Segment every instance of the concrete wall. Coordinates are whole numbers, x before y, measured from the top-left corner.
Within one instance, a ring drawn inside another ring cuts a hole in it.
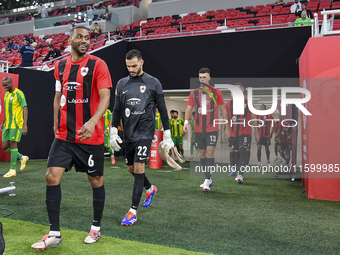
[[[24,34],[33,33],[33,29],[34,23],[33,21],[25,21],[27,22],[23,22],[12,24],[8,24],[0,26],[0,35],[1,37],[8,36]]]
[[[143,12],[143,18],[147,18],[148,16],[148,7],[151,2],[152,4],[152,0],[142,0],[139,5],[139,7]]]
[[[186,13],[203,11],[232,8],[249,6],[252,5],[252,6],[270,4],[274,2],[273,0],[251,0],[253,1],[245,0],[234,0],[230,1],[222,0],[211,0],[207,1],[189,0],[174,0],[172,1],[164,1],[160,2],[150,3],[148,9],[148,17],[154,17]]]
[[[110,10],[110,11],[118,15],[119,15],[119,26],[121,27],[125,25],[130,24],[135,21],[137,21],[142,18],[143,18],[143,11],[140,9],[134,6],[127,6],[125,7],[114,8]]]

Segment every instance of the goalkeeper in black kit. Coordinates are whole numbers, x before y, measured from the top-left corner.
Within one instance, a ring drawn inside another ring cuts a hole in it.
[[[133,225],[137,220],[137,210],[143,191],[143,186],[146,190],[146,196],[142,207],[147,207],[151,205],[153,197],[157,191],[157,187],[151,184],[145,175],[145,166],[148,156],[155,129],[155,111],[157,106],[159,111],[163,125],[164,131],[163,142],[159,145],[171,150],[174,146],[169,127],[169,121],[163,93],[162,86],[158,79],[144,72],[142,67],[144,62],[140,51],[134,49],[129,51],[126,55],[126,64],[130,75],[118,81],[116,88],[115,101],[112,121],[113,125],[110,132],[110,145],[113,150],[120,151],[119,145],[122,141],[118,135],[118,128],[121,118],[124,128],[125,156],[128,167],[128,171],[134,176],[134,182],[132,198],[132,204],[130,209],[121,223],[123,225]]]

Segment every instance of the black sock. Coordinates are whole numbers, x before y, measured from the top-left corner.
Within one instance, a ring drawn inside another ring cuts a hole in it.
[[[250,154],[250,150],[246,152],[247,157],[246,160],[246,165],[249,165],[250,158],[251,152]]]
[[[207,168],[205,174],[205,179],[210,179],[211,177],[211,167],[214,166],[214,158],[206,158],[206,162]]]
[[[137,174],[133,175],[135,176],[134,186],[133,188],[132,203],[131,208],[137,210],[141,197],[143,192],[144,182],[144,178],[145,174],[143,173],[141,174]]]
[[[267,160],[271,159],[270,158],[270,150],[269,149],[267,150],[266,151]]]
[[[247,158],[247,152],[245,147],[241,147],[240,150],[240,157],[239,162],[240,170],[240,174],[243,175],[246,169],[245,170]]]
[[[61,188],[59,183],[58,185],[54,186],[46,186],[46,206],[48,214],[50,225],[50,231],[60,231],[59,218],[60,213],[61,193]]]
[[[257,152],[257,156],[258,162],[261,162],[261,149],[258,149]]]
[[[274,145],[275,156],[278,157],[278,145],[276,142]]]
[[[144,173],[144,188],[146,189],[150,189],[152,185],[151,184],[145,175]],[[135,175],[135,174],[130,172],[134,177]]]
[[[151,184],[147,178],[145,174],[144,175],[144,188],[146,189],[150,189],[151,188]]]
[[[232,172],[236,171],[235,166],[235,153],[234,152],[230,152],[230,163],[231,171],[234,171]]]
[[[94,216],[92,225],[100,227],[101,225],[101,220],[103,212],[105,200],[105,189],[103,184],[101,187],[97,188],[93,188],[93,204]]]
[[[240,151],[235,151],[234,154],[235,152],[235,156],[236,170],[239,171],[240,169],[239,161],[240,159]]]

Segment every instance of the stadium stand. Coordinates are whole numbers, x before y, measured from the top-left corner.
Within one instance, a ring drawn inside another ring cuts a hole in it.
[[[276,6],[273,4],[261,5],[203,11],[197,12],[169,15],[161,17],[149,18],[144,18],[126,25],[121,29],[123,35],[132,30],[136,40],[140,40],[202,34],[219,33],[224,29],[247,30],[274,28],[288,26],[295,22],[297,16],[290,13],[290,6],[295,2],[291,1],[281,5]],[[34,58],[37,63],[48,53],[46,46],[49,43],[45,41],[50,38],[56,48],[60,49],[63,55],[68,54],[63,52],[67,45],[67,40],[68,36],[63,33],[47,35],[43,38],[38,37],[34,37],[38,44]],[[308,2],[301,2],[307,4],[307,9],[320,15],[322,10],[335,9],[340,9],[340,1],[320,0],[311,0]],[[0,60],[4,60],[8,61],[11,67],[19,66],[20,62],[17,51],[5,51],[0,54]],[[79,5],[72,7],[67,7],[54,10],[51,16],[55,16],[84,11],[88,5]],[[110,6],[115,7],[126,6],[136,4],[136,1],[128,0],[111,0],[103,3],[102,7]],[[98,39],[91,39],[91,45],[89,51],[100,48],[105,45],[107,33],[99,35]],[[21,45],[26,35],[33,38],[33,34],[3,37],[0,41],[0,48],[5,48],[9,37]],[[334,22],[334,30],[340,30],[340,16],[336,16]],[[71,21],[62,21],[59,25],[67,25]],[[20,21],[29,20],[25,14]],[[115,33],[112,30],[111,34]]]

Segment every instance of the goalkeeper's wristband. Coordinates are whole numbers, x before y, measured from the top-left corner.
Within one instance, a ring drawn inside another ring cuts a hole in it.
[[[184,125],[189,124],[189,122],[190,121],[186,120],[184,121]]]

